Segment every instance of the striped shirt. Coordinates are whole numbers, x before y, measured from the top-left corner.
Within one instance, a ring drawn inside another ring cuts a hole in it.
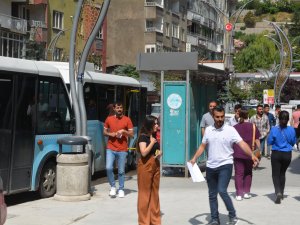
[[[259,131],[260,133],[260,139],[262,139],[266,137],[270,130],[270,126],[268,117],[264,114],[263,113],[262,117],[257,117],[259,116],[255,115],[251,117],[249,122],[254,123]]]

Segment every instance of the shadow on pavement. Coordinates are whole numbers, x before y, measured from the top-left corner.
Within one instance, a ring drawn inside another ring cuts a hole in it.
[[[274,202],[276,197],[275,194],[276,193],[271,193],[269,194],[268,194],[263,195],[267,197],[273,202]],[[284,195],[285,199],[287,196],[288,195]]]
[[[258,171],[266,169],[266,167],[263,167],[259,165],[259,166],[254,169],[254,171]]]
[[[293,159],[288,169],[289,171],[290,172],[296,174],[300,174],[300,158],[298,157],[297,157]]]
[[[236,195],[236,192],[229,192],[227,193],[235,199]],[[251,196],[251,199],[257,197],[258,195],[252,192],[250,192]],[[244,200],[249,200],[247,199],[246,199]]]
[[[202,213],[204,214],[199,214],[190,219],[189,220],[188,222],[192,225],[196,225],[207,224],[211,220],[210,213]],[[223,214],[219,214],[220,223],[222,224],[226,224],[228,221],[228,215]],[[254,223],[250,221],[238,217],[239,221],[243,221],[246,224],[251,224],[253,225]]]
[[[29,202],[35,201],[41,199],[41,198],[38,193],[39,192],[27,192],[25,193],[21,193],[9,195],[5,196],[5,199],[7,206],[11,206],[24,203]]]
[[[298,200],[299,202],[300,200],[300,196],[295,196],[294,199]]]

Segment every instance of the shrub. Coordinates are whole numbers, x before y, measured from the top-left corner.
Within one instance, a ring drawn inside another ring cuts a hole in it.
[[[269,8],[270,15],[271,14],[275,14],[280,11],[279,10],[277,7],[276,7],[273,6]]]
[[[246,26],[242,26],[241,25],[240,30],[246,30]]]
[[[276,17],[274,16],[272,16],[271,19],[272,22],[276,22]]]
[[[253,12],[250,11],[245,15],[244,20],[245,26],[248,28],[254,28],[256,24],[255,16],[254,16]]]

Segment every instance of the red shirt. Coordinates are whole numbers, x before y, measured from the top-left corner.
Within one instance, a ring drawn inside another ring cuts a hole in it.
[[[298,109],[296,112],[295,110],[292,114],[293,122],[293,126],[294,128],[298,128],[300,117],[300,112]]]
[[[132,122],[129,117],[123,115],[123,116],[119,118],[114,115],[112,116],[107,117],[104,124],[104,128],[109,129],[109,132],[116,132],[122,129],[127,130],[131,130],[133,129],[133,125]],[[109,149],[116,151],[127,151],[128,149],[128,138],[126,135],[122,135],[122,138],[112,137],[109,136],[107,146],[106,148]]]

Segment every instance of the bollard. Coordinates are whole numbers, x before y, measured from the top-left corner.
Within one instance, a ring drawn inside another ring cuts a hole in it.
[[[85,153],[85,146],[87,142],[86,138],[81,137],[77,136],[68,137],[62,138],[57,141],[59,145],[59,153],[57,156],[57,192],[54,196],[54,200],[65,201],[83,201],[88,200],[92,197],[89,192],[89,169],[88,162],[89,158],[87,153]],[[83,152],[74,152],[62,153],[62,145],[83,145]]]

